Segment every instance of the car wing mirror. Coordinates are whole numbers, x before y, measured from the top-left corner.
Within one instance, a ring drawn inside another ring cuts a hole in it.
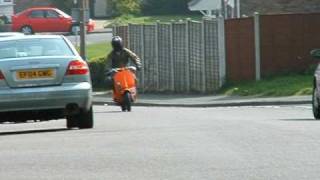
[[[320,60],[320,49],[315,49],[310,52],[310,53],[313,58],[318,59]]]

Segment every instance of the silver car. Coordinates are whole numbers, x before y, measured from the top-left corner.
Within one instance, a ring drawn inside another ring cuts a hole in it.
[[[0,38],[6,37],[17,36],[24,36],[24,34],[23,33],[15,32],[1,32],[0,34]]]
[[[35,120],[39,121],[67,118],[66,128],[72,128],[76,127],[83,128],[93,128],[92,95],[92,88],[89,69],[87,64],[79,55],[71,43],[63,36],[36,35],[34,36],[16,36],[0,38],[0,122],[24,122],[30,120]]]

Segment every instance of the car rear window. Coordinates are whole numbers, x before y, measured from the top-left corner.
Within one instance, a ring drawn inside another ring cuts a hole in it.
[[[9,58],[29,57],[46,56],[73,56],[74,54],[70,48],[63,39],[55,39],[49,38],[51,39],[32,39],[16,40],[4,41],[0,41],[0,59]]]
[[[30,15],[31,18],[44,18],[44,11],[40,10],[35,10],[31,12]]]

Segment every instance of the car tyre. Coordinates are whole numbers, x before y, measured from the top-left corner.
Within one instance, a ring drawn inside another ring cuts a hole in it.
[[[31,26],[23,26],[20,30],[23,34],[28,35],[34,34],[34,32]]]
[[[68,129],[70,129],[78,127],[78,123],[77,119],[75,115],[69,115],[71,116],[67,116],[66,121],[66,125]]]
[[[318,120],[319,118],[320,120],[320,112],[319,103],[319,99],[317,89],[315,86],[313,89],[312,102],[313,112],[314,118]]]
[[[93,121],[94,117],[93,119],[93,110],[92,105],[89,110],[90,111],[82,111],[77,115],[78,123],[79,121],[78,127],[81,129],[86,129],[93,128],[93,123],[94,125]]]
[[[79,25],[72,25],[70,31],[71,34],[74,35],[79,35],[80,31],[80,29]]]

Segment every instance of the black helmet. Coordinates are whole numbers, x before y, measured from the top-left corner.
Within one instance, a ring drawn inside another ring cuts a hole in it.
[[[112,39],[112,43],[111,41],[112,46],[115,51],[119,51],[123,49],[123,42],[121,37],[119,36],[114,36]]]

